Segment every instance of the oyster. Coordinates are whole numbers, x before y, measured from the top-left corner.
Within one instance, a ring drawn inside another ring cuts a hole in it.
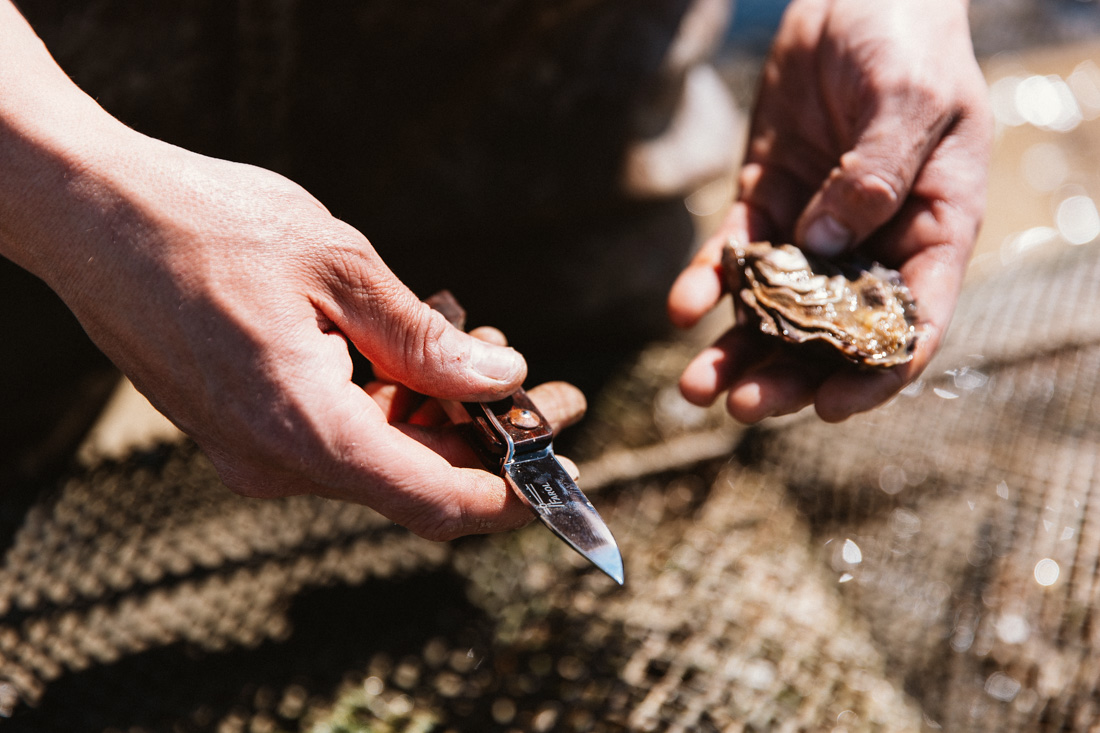
[[[885,368],[903,364],[911,360],[917,338],[915,301],[899,273],[876,263],[851,258],[840,261],[828,261],[809,255],[789,243],[775,246],[767,242],[745,244],[730,242],[723,253],[723,266],[732,292],[740,294],[739,312],[756,314],[761,331],[797,343],[819,340],[830,344],[848,359],[858,364]]]

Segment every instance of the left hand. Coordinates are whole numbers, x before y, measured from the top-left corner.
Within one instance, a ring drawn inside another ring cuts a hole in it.
[[[964,0],[794,0],[787,10],[766,63],[739,182],[739,194],[719,232],[707,242],[674,284],[669,297],[669,316],[677,326],[689,327],[719,302],[725,288],[720,265],[722,245],[730,239],[788,241],[827,257],[855,249],[901,272],[917,300],[922,334],[912,361],[904,366],[875,371],[807,362],[798,351],[738,326],[692,360],[681,378],[680,389],[693,404],[710,404],[726,389],[728,412],[744,423],[796,411],[812,403],[823,420],[838,421],[881,404],[919,375],[938,349],[952,314],[983,212],[992,126],[984,81],[973,54]]]

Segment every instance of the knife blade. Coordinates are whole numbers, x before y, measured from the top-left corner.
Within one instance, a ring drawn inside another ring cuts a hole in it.
[[[444,405],[454,422],[468,426],[471,442],[486,468],[500,475],[516,494],[547,528],[621,586],[624,582],[624,569],[620,551],[610,529],[555,455],[553,447],[553,429],[524,390],[520,389],[506,398],[491,402],[473,402]],[[425,301],[458,328],[464,328],[465,312],[451,293],[443,291]]]
[[[608,526],[554,454],[550,424],[522,389],[505,399],[493,402],[461,403],[469,416],[479,451],[486,466],[500,474],[519,497],[547,528],[620,585],[624,584],[624,570],[620,551]]]

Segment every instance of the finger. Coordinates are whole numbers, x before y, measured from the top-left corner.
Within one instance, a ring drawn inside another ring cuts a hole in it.
[[[931,154],[914,183],[910,196],[896,218],[890,222],[869,243],[869,255],[904,263],[916,257],[924,250],[940,245],[959,249],[961,258],[968,259],[984,214],[992,123],[988,110],[982,107],[963,115]]]
[[[820,417],[829,422],[839,422],[855,414],[872,409],[885,402],[922,373],[939,348],[949,324],[963,279],[969,248],[965,242],[936,244],[920,250],[900,269],[917,303],[919,336],[910,363],[882,371],[838,373],[822,385],[815,399],[815,407]],[[927,212],[914,222],[910,236],[926,228],[941,229],[931,212]]]
[[[798,156],[792,152],[786,151],[774,159],[745,163],[740,174],[739,199],[749,213],[750,234],[745,241],[792,242],[795,234],[794,226],[803,208],[811,198],[814,189],[806,181],[820,181],[828,166],[814,166],[809,161],[810,155]],[[807,145],[804,141],[790,140],[791,147]]]
[[[438,400],[429,399],[424,401],[409,418],[407,422],[411,424],[426,427],[440,427],[448,424],[450,418]]]
[[[411,424],[426,427],[439,427],[448,423],[449,417],[438,400],[426,400],[420,399],[417,403],[411,405],[416,409],[410,414],[406,412],[406,421]],[[507,346],[507,339],[500,330],[493,327],[483,326],[468,332],[472,337],[500,346]]]
[[[748,223],[748,209],[742,204],[734,204],[718,231],[704,242],[689,264],[679,275],[670,290],[667,305],[668,314],[672,323],[679,328],[690,328],[717,304],[728,288],[722,269],[722,253],[725,245],[729,240],[750,241],[750,233]]]
[[[914,184],[912,195],[898,216],[875,239],[874,254],[890,255],[905,261],[899,269],[915,298],[921,335],[910,363],[887,371],[863,374],[838,374],[822,386],[815,401],[818,413],[825,420],[835,422],[873,408],[889,399],[908,383],[920,375],[939,348],[951,320],[984,209],[986,167],[989,150],[986,126],[990,123],[980,109],[963,118],[932,155]]]
[[[340,266],[326,273],[333,300],[322,306],[326,315],[383,374],[424,394],[455,400],[485,400],[499,398],[518,388],[526,374],[526,365],[522,357],[512,349],[475,338],[450,325],[444,316],[422,302],[395,277],[365,240],[359,237],[358,244],[341,250]]]
[[[262,497],[309,494],[364,504],[419,535],[432,540],[446,540],[463,535],[512,529],[530,521],[530,514],[499,477],[487,471],[455,467],[431,447],[385,421],[376,403],[360,388],[349,382],[339,385],[321,380],[310,384],[311,393],[293,395],[298,412],[281,414],[269,433],[264,451],[248,453],[223,449],[220,442],[201,444],[227,485],[245,496]]]
[[[542,414],[548,419],[554,434],[582,420],[587,408],[587,403],[583,392],[571,384],[559,381],[540,384],[526,392]]]
[[[557,453],[555,456],[572,480],[575,482],[580,479],[580,472],[576,463],[570,459]]]
[[[687,267],[680,273],[670,289],[667,305],[667,310],[670,321],[677,327],[686,329],[692,327],[719,302],[725,290],[724,277],[721,270],[721,252],[725,241],[718,237],[714,237],[706,242]]]
[[[405,485],[401,498],[386,515],[420,535],[433,540],[447,540],[461,536],[511,530],[523,526],[532,520],[532,515],[500,477],[477,466],[452,466],[440,458],[434,448],[421,444],[421,436],[400,431],[409,446],[405,451],[404,461],[413,460],[418,449],[440,460],[432,469],[419,471],[419,481]],[[472,456],[468,445],[461,445],[460,450]]]
[[[500,477],[481,469],[469,445],[454,430],[437,430],[406,425],[392,426],[370,418],[354,405],[354,393],[349,390],[348,409],[332,412],[330,422],[331,454],[339,457],[342,469],[324,495],[367,504],[394,521],[429,539],[445,540],[460,536],[513,529],[530,522],[531,514],[508,488]],[[360,390],[358,399],[368,399]]]
[[[736,326],[720,338],[715,344],[699,353],[687,366],[681,376],[679,386],[682,395],[691,403],[700,406],[709,406],[750,368],[771,359],[777,351],[778,342],[751,329]]]
[[[873,372],[846,371],[835,374],[820,386],[814,399],[816,413],[826,422],[840,422],[858,413],[873,409],[888,400],[919,374],[924,365],[911,363],[907,365]]]
[[[468,334],[473,337],[490,344],[497,346],[506,347],[508,344],[506,336],[499,329],[489,326],[482,326],[469,331]],[[397,380],[378,365],[372,365],[372,369],[376,382],[395,383]]]
[[[463,432],[447,425],[448,420],[445,412],[436,400],[425,404],[413,415],[408,424],[399,427],[407,434],[447,459],[452,465],[467,467],[482,467],[482,462]],[[546,418],[555,434],[581,420],[587,407],[583,393],[571,384],[564,382],[549,382],[528,390],[527,394]]]
[[[750,370],[731,388],[727,400],[727,410],[739,422],[751,424],[767,418],[794,413],[812,403],[819,386],[837,366],[835,362],[811,360],[804,349],[799,356],[785,354]]]
[[[378,381],[373,381],[366,384],[363,388],[365,393],[372,398],[389,422],[395,422],[407,419],[412,403],[412,393],[408,390],[399,385]]]
[[[828,257],[837,255],[855,246],[898,213],[931,150],[938,144],[947,128],[954,120],[957,110],[941,101],[941,95],[936,90],[915,88],[893,96],[874,111],[855,138],[859,142],[840,157],[839,163],[812,197],[799,218],[795,232],[795,240],[817,254]]]
[[[548,382],[527,390],[527,394],[550,424],[552,431],[557,433],[579,422],[583,417],[588,406],[582,391],[567,382]],[[418,407],[408,419],[409,423],[425,427],[441,427],[447,424],[451,418],[438,400],[428,400]]]
[[[508,339],[500,329],[489,326],[481,326],[469,332],[471,336],[478,340],[494,344],[494,346],[504,347],[508,346]],[[374,373],[374,381],[380,383],[389,384],[393,384],[397,382],[393,377],[380,366],[376,364],[372,364],[371,369]],[[422,423],[429,426],[432,423]]]
[[[252,481],[260,496],[268,488],[255,483],[283,476],[288,481],[280,493],[312,493],[367,505],[427,539],[444,540],[463,535],[511,529],[529,522],[531,516],[497,475],[471,466],[479,465],[457,432],[390,424],[376,402],[350,379],[351,362],[341,339],[317,332],[300,336],[302,358],[286,360],[275,378],[280,387],[279,399],[271,402],[278,407],[271,432],[277,435],[284,425],[292,426],[259,461],[252,461]],[[313,482],[312,486],[302,482],[301,477]]]
[[[495,327],[487,326],[481,326],[470,331],[469,335],[480,340],[498,346],[505,347],[509,344],[504,333]]]
[[[485,469],[486,467],[466,435],[454,426],[449,424],[419,424],[410,422],[395,425],[394,427],[442,457],[451,465],[456,467],[476,469]]]

